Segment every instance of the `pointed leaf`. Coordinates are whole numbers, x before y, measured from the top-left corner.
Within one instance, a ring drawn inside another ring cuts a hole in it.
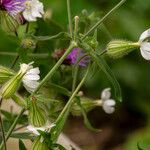
[[[19,141],[19,150],[27,150],[22,140],[20,138]]]
[[[85,110],[82,105],[79,97],[77,97],[77,103],[78,105],[81,109],[84,119],[84,123],[89,130],[96,132],[100,132],[101,130],[100,129],[96,129],[93,127],[92,126],[89,121],[87,117],[86,111]]]

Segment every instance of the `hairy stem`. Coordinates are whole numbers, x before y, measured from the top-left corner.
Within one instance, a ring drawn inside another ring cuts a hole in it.
[[[73,37],[73,31],[72,22],[71,9],[70,4],[70,0],[67,0],[67,10],[68,14],[69,28],[71,37]]]
[[[31,94],[33,95],[34,94],[47,82],[52,76],[62,63],[70,52],[71,52],[72,49],[77,46],[77,43],[76,42],[72,42],[71,44],[64,54],[55,65],[43,79],[40,83],[36,90]]]
[[[30,57],[35,58],[39,58],[44,59],[49,57],[49,54],[47,53],[28,53],[27,56]],[[10,56],[14,57],[18,55],[18,53],[14,52],[0,52],[0,56]]]
[[[71,96],[67,103],[58,117],[55,123],[56,125],[55,127],[51,129],[52,133],[52,139],[55,141],[58,139],[59,135],[61,132],[67,119],[68,115],[72,105],[73,104],[75,99],[74,98],[77,94],[80,89],[84,83],[88,75],[89,71],[89,68],[91,67],[88,68],[86,73],[77,87]]]

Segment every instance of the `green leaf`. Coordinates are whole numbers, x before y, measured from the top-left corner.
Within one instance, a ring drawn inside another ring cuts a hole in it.
[[[27,150],[22,140],[20,138],[19,141],[19,150]]]
[[[50,40],[63,39],[70,39],[69,34],[65,32],[61,32],[57,34],[52,36],[33,36],[34,39],[38,41],[45,41]]]
[[[102,69],[103,67],[102,71],[103,70],[105,74],[106,74],[108,79],[109,79],[113,86],[115,94],[116,99],[120,101],[122,101],[122,97],[120,84],[119,83],[116,78],[114,74],[106,62],[102,57],[99,57],[99,64],[98,64],[100,68],[100,64]]]
[[[55,148],[58,148],[58,150],[66,150],[62,145],[55,143],[56,144],[52,144],[51,149],[52,150]]]
[[[101,130],[100,129],[96,129],[93,127],[92,126],[89,121],[87,117],[86,111],[83,107],[80,100],[80,97],[76,97],[77,99],[77,103],[80,108],[84,118],[84,123],[89,130],[96,132],[100,132]]]
[[[82,48],[88,52],[94,62],[96,62],[99,68],[104,72],[111,83],[112,84],[115,95],[115,98],[120,101],[122,101],[121,89],[119,84],[114,74],[110,68],[102,57],[97,55],[93,49],[86,43],[84,42],[85,43],[81,43]]]
[[[27,132],[23,133],[12,133],[11,136],[12,138],[23,139],[32,139],[33,136],[31,136],[31,133]]]
[[[67,96],[71,96],[71,92],[67,89],[61,86],[51,83],[48,85],[46,86],[49,86],[54,89],[58,92]]]
[[[137,145],[138,150],[145,150],[141,148],[138,142]]]

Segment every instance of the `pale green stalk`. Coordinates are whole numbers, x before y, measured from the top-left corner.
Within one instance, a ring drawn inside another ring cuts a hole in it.
[[[71,37],[73,37],[73,31],[72,22],[71,9],[70,4],[70,0],[67,0],[67,10],[68,14],[69,28]]]
[[[52,132],[52,140],[55,141],[58,139],[59,135],[61,132],[67,119],[68,115],[72,105],[75,101],[75,99],[74,99],[80,89],[84,83],[88,75],[90,68],[89,66],[86,73],[77,87],[74,91],[67,103],[58,117],[55,123],[57,125],[51,130]]]
[[[45,83],[49,80],[59,67],[65,59],[70,52],[71,52],[74,47],[77,47],[77,43],[75,42],[71,42],[71,44],[64,54],[63,55],[55,65],[44,78],[40,83],[36,90],[31,94],[34,95]]]

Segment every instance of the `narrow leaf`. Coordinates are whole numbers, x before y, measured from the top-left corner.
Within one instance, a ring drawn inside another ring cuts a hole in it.
[[[120,86],[114,74],[110,68],[102,57],[97,55],[94,51],[88,44],[84,42],[84,43],[81,44],[81,45],[89,54],[94,62],[96,62],[99,68],[104,72],[111,83],[113,87],[113,89],[115,93],[115,98],[120,101],[122,101],[121,90]]]
[[[81,110],[84,118],[84,123],[89,130],[96,132],[100,132],[101,130],[100,129],[96,129],[93,127],[92,126],[89,121],[87,117],[87,116],[86,112],[82,105],[79,97],[77,97],[77,103]]]
[[[20,138],[19,141],[19,150],[27,150],[22,140]]]

